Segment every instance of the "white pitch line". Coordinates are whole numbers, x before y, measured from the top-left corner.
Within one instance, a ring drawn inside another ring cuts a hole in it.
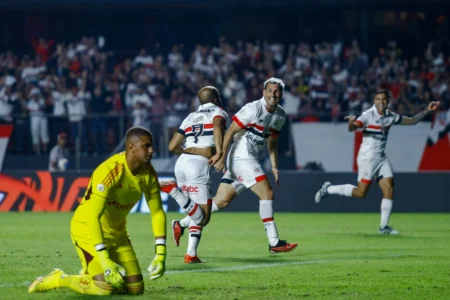
[[[345,259],[334,259],[332,260],[320,260],[300,261],[296,261],[277,263],[252,264],[240,266],[225,267],[206,269],[192,269],[180,270],[166,271],[165,275],[179,274],[186,273],[210,273],[217,272],[238,271],[251,269],[255,269],[276,267],[280,267],[298,265],[318,264],[325,263],[332,263],[337,262],[350,261]],[[399,254],[391,254],[393,255],[379,256],[373,256],[355,257],[350,260],[370,259],[376,258],[399,257],[403,255]],[[12,283],[6,284],[0,284],[0,288],[13,287],[17,287],[28,286],[32,282],[22,282],[24,283],[16,284]],[[147,271],[147,275],[149,274]]]

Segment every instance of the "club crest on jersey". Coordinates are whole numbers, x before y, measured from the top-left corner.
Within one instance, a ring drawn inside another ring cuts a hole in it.
[[[254,171],[255,173],[259,173],[260,171],[259,166],[255,165],[254,167]]]
[[[100,183],[100,184],[97,185],[97,189],[99,192],[103,192],[105,190],[105,186],[104,185]]]

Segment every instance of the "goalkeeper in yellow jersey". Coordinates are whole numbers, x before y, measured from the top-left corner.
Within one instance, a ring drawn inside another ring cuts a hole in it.
[[[127,234],[126,225],[126,218],[132,208],[141,198],[143,192],[148,203],[151,213],[153,231],[155,238],[155,250],[156,254],[148,269],[150,273],[150,279],[156,279],[163,276],[165,269],[166,245],[166,216],[162,206],[157,175],[150,162],[153,152],[153,138],[151,132],[141,127],[134,127],[128,130],[125,143],[126,151],[112,156],[97,167],[93,173],[87,190],[71,221],[71,237],[82,264],[82,270],[79,275],[66,275],[63,271],[56,269],[47,276],[38,278],[29,286],[29,292],[39,292],[62,287],[66,287],[83,294],[95,295],[126,294],[142,294],[144,290],[143,276],[135,253]]]

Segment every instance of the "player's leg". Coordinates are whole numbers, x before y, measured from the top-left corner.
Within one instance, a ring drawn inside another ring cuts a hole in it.
[[[204,216],[203,211],[195,201],[193,201],[181,191],[178,187],[176,182],[170,181],[168,182],[161,182],[160,187],[161,191],[168,193],[178,204],[191,218],[197,225],[203,220]],[[185,172],[190,168],[192,168],[192,162],[195,160],[191,157],[195,155],[182,154],[178,159],[175,166],[175,176],[179,184],[183,182],[189,183],[190,179]]]
[[[111,295],[113,292],[113,288],[104,280],[103,271],[99,263],[94,258],[95,250],[92,245],[77,240],[72,237],[77,253],[81,261],[84,274],[74,275],[67,275],[62,270],[56,269],[48,275],[44,277],[38,277],[30,286],[28,290],[30,293],[41,292],[62,287],[67,287],[81,294],[96,295]]]
[[[259,204],[259,213],[264,226],[269,243],[269,250],[271,253],[286,252],[291,251],[297,247],[297,243],[289,243],[284,240],[280,240],[279,237],[277,227],[274,218],[273,203],[274,195],[271,187],[267,179],[264,174],[264,179],[257,182],[255,177],[255,183],[250,187],[251,191],[257,195],[260,199]],[[243,182],[246,182],[245,178]]]
[[[144,294],[144,283],[142,274],[137,257],[130,241],[127,235],[123,235],[117,244],[116,248],[111,250],[110,253],[111,259],[124,268],[126,273],[125,279],[126,287],[126,291],[122,292],[132,295]]]
[[[269,243],[269,251],[273,253],[291,251],[297,247],[297,243],[288,243],[284,240],[280,240],[276,224],[274,220],[273,202],[274,198],[274,194],[266,175],[265,175],[264,170],[258,161],[254,160],[244,160],[232,166],[232,171],[238,179],[240,178],[245,187],[251,189],[251,191],[259,197],[259,213],[265,229]]]
[[[394,184],[393,175],[392,169],[388,159],[381,160],[380,167],[378,173],[378,182],[380,187],[382,191],[383,197],[380,209],[381,213],[379,233],[386,234],[398,234],[399,232],[388,225],[393,205],[394,188]]]
[[[315,202],[318,203],[328,195],[339,195],[349,197],[361,198],[365,198],[369,191],[370,190],[371,180],[373,176],[373,163],[368,160],[358,160],[358,187],[351,184],[333,185],[329,182],[325,182],[320,190],[316,193],[315,198]]]
[[[202,231],[202,227],[195,224],[191,219],[191,223],[189,226],[189,234],[187,252],[184,258],[184,262],[187,263],[202,263],[203,261],[198,257],[197,250],[201,239]]]
[[[211,207],[211,213],[215,212],[226,207],[233,199],[245,189],[245,186],[241,182],[232,180],[233,177],[228,170],[223,177],[216,193],[212,200]],[[187,216],[179,221],[172,221],[172,231],[174,239],[175,245],[177,246],[179,245],[179,241],[184,231],[191,223],[191,217]]]

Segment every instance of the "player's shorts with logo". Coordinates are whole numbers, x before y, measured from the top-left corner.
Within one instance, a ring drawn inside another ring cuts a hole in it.
[[[125,269],[127,276],[139,275],[142,274],[137,258],[126,231],[114,232],[116,233],[111,232],[104,235],[113,236],[114,234],[114,239],[106,238],[105,236],[105,244],[111,259]],[[94,275],[103,274],[104,271],[96,257],[96,251],[93,244],[90,241],[90,239],[86,224],[71,221],[71,237],[82,265],[82,269],[84,274]]]
[[[212,199],[212,195],[210,185],[211,185],[209,160],[203,156],[190,154],[182,154],[178,159],[175,166],[175,176],[179,187],[185,195],[198,204],[208,204],[208,199]]]
[[[257,159],[227,159],[227,170],[220,182],[232,184],[235,189],[238,196],[245,188],[249,188],[258,182],[268,179],[261,165]]]
[[[393,173],[391,165],[389,160],[385,155],[383,156],[367,158],[359,158],[359,156],[357,160],[358,168],[358,182],[371,183],[372,179],[379,180],[383,178],[389,178],[393,177]]]

